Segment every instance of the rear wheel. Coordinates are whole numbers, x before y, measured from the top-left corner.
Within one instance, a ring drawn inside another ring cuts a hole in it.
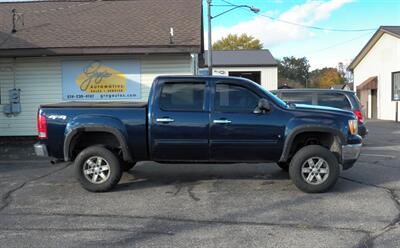
[[[99,146],[92,146],[81,151],[75,160],[75,173],[78,180],[85,189],[92,192],[103,192],[107,191],[111,189],[118,184],[122,174],[121,166],[118,157],[114,153],[107,149],[103,147]]]
[[[336,183],[339,177],[340,171],[340,167],[336,157],[332,152],[322,146],[314,145],[305,146],[296,153],[291,161],[289,172],[290,176],[296,187],[305,192],[310,193],[318,193],[325,192],[332,188]]]

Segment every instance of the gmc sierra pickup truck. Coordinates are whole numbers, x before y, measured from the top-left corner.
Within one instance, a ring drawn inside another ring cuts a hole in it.
[[[357,133],[357,119],[353,112],[327,107],[293,104],[287,104],[257,84],[247,79],[230,77],[163,76],[155,79],[150,92],[148,103],[126,102],[66,102],[41,106],[38,112],[38,129],[40,141],[33,146],[38,156],[48,156],[65,161],[73,161],[77,179],[86,190],[95,192],[108,191],[118,183],[124,170],[128,170],[139,161],[149,160],[164,163],[194,163],[275,162],[284,170],[288,170],[292,181],[302,191],[312,193],[325,192],[334,186],[342,169],[346,170],[353,166],[359,156],[363,140]]]

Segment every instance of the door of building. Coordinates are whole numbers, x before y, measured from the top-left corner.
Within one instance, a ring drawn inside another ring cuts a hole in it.
[[[373,119],[377,119],[377,89],[371,89],[371,118]]]
[[[261,84],[261,72],[259,71],[230,71],[229,74],[229,76],[240,77],[246,78],[251,80],[259,84]]]

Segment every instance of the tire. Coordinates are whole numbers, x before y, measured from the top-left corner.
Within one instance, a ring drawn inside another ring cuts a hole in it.
[[[302,148],[294,155],[289,168],[289,172],[291,179],[297,188],[307,193],[320,193],[325,192],[332,188],[336,183],[340,174],[340,166],[334,154],[324,147],[317,145],[310,145]],[[317,169],[319,164],[321,166]],[[311,158],[312,162],[309,162]]]
[[[122,175],[122,171],[120,163],[118,157],[113,153],[109,150],[103,147],[99,146],[92,146],[81,151],[75,160],[75,174],[82,187],[87,190],[91,192],[105,192],[111,190],[120,180]],[[83,172],[86,171],[87,173]]]
[[[122,164],[122,169],[125,173],[126,172],[130,170],[136,165],[136,163],[132,163],[124,162]]]
[[[289,170],[289,166],[290,164],[286,162],[278,162],[276,163],[283,171],[288,172]]]

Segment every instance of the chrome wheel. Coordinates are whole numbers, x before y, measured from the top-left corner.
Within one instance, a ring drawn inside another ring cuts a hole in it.
[[[305,161],[302,165],[301,170],[301,174],[304,180],[308,183],[313,185],[317,185],[321,184],[326,181],[329,175],[329,166],[328,164],[323,158],[319,157],[312,157]]]
[[[88,159],[84,164],[83,169],[83,173],[86,179],[92,183],[96,184],[100,184],[106,182],[110,176],[110,166],[108,162],[103,158],[99,156],[93,156]]]

